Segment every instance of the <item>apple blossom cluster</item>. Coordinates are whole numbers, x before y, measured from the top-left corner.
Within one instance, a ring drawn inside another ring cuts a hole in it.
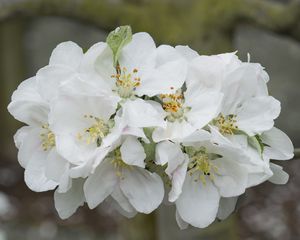
[[[206,227],[217,219],[225,219],[233,212],[238,198],[246,189],[268,180],[276,184],[285,184],[288,180],[288,175],[281,167],[269,160],[287,160],[293,157],[293,145],[286,134],[274,127],[274,121],[280,113],[280,102],[268,94],[267,84],[270,78],[260,64],[240,61],[235,53],[205,56],[185,46],[156,45],[150,35],[143,32],[132,35],[130,27],[123,26],[110,33],[106,42],[98,42],[85,52],[73,42],[60,43],[53,51],[48,65],[39,70],[35,76],[22,82],[13,94],[7,110],[18,120],[26,124],[15,135],[19,163],[24,169],[25,182],[30,189],[37,192],[53,190],[55,206],[61,218],[66,219],[85,203],[93,210],[106,199],[114,202],[117,209],[126,216],[131,217],[138,213],[152,213],[163,201],[176,205],[176,220],[181,229],[190,225],[200,228]]]

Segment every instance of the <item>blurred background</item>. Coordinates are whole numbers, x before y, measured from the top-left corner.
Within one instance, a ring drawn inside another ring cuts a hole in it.
[[[269,85],[270,93],[282,102],[282,113],[276,122],[277,126],[289,134],[296,147],[300,147],[300,108],[299,101],[300,79],[300,2],[289,0],[69,0],[0,0],[0,159],[0,240],[46,240],[50,239],[63,240],[116,240],[167,240],[171,239],[202,240],[295,240],[300,239],[300,173],[300,161],[295,159],[283,164],[290,177],[289,183],[285,186],[277,186],[267,183],[255,188],[249,189],[239,203],[239,210],[226,221],[215,223],[207,229],[202,230],[190,228],[181,232],[177,227],[174,216],[175,212],[173,207],[162,207],[150,216],[140,215],[130,221],[121,216],[112,209],[109,202],[105,203],[96,210],[90,211],[84,206],[72,217],[65,221],[59,219],[53,205],[53,193],[33,193],[25,185],[23,179],[23,170],[16,161],[17,153],[13,141],[13,135],[20,124],[8,115],[6,108],[13,91],[21,81],[35,74],[38,69],[48,64],[49,57],[54,47],[62,41],[72,40],[85,49],[99,41],[105,40],[107,33],[119,25],[131,25],[134,32],[143,31],[149,32],[158,44],[166,43],[174,45],[178,44],[189,45],[203,54],[212,54],[237,50],[240,57],[245,60],[249,51],[252,62],[259,62],[265,67],[271,78]]]

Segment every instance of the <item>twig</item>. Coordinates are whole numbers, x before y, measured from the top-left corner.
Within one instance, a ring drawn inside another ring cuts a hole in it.
[[[294,153],[294,159],[300,158],[300,148],[295,148]]]

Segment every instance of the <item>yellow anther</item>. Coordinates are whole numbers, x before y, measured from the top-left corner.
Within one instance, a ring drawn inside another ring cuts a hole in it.
[[[47,151],[51,149],[55,146],[55,136],[53,132],[49,129],[49,125],[47,124],[43,125],[42,124],[43,131],[44,132],[40,134],[42,143],[41,145],[44,151]]]
[[[122,159],[120,148],[118,148],[112,152],[111,155],[111,159],[112,157],[111,163],[114,167],[116,171],[116,176],[121,177],[119,178],[124,179],[123,173],[122,172],[124,168],[131,168],[131,166],[127,165]]]
[[[101,119],[97,117],[90,115],[84,115],[84,117],[93,120],[94,123],[89,127],[85,129],[84,129],[83,133],[77,133],[77,139],[79,140],[83,140],[88,144],[92,144],[96,143],[99,148],[100,144],[101,146],[102,140],[109,132],[109,127],[107,123]]]
[[[161,94],[160,97],[162,99],[163,105],[162,103],[163,108],[166,112],[173,113],[177,113],[182,107],[184,102],[184,98],[180,91],[177,92],[173,94]]]
[[[237,119],[236,121],[237,116],[233,114],[232,114],[225,116],[222,114],[220,114],[214,121],[216,126],[217,126],[220,132],[220,133],[224,134],[233,135],[235,130],[239,129],[238,128],[237,123]]]
[[[117,92],[121,97],[126,98],[133,96],[134,94],[135,89],[141,84],[141,80],[140,77],[137,76],[138,70],[136,68],[132,70],[133,71],[128,73],[128,71],[126,67],[121,68],[120,66],[117,66],[116,70],[117,72],[118,73],[111,76],[111,77],[115,79],[116,81]]]
[[[206,185],[207,177],[212,181],[214,180],[214,174],[218,172],[218,168],[213,164],[213,160],[209,159],[209,154],[206,153],[206,151],[201,149],[202,150],[197,150],[190,152],[188,152],[189,158],[190,156],[190,161],[188,165],[188,172],[190,176],[194,175],[195,173],[200,174],[199,178],[195,178],[194,181],[198,181],[199,180],[201,181],[203,185]]]

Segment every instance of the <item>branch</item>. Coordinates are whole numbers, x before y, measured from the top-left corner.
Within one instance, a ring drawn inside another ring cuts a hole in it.
[[[201,53],[214,53],[232,50],[232,34],[236,26],[244,21],[254,24],[277,33],[290,35],[296,39],[300,40],[300,4],[299,0],[293,1],[287,4],[280,4],[265,0],[192,0],[184,2],[165,0],[140,1],[126,0],[121,1],[103,0],[19,0],[19,1],[0,5],[0,21],[13,17],[26,17],[50,15],[55,16],[62,16],[72,18],[90,23],[95,25],[102,29],[111,30],[120,25],[131,25],[135,31],[148,31],[158,42],[163,43],[167,42],[171,44],[186,43],[190,44],[194,48],[201,49]]]
[[[300,148],[296,148],[294,151],[294,159],[299,159],[300,157]]]

